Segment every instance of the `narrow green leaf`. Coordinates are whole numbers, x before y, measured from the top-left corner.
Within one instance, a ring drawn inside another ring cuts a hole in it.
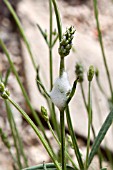
[[[47,39],[47,35],[46,34],[42,29],[38,23],[37,26],[40,32],[47,44],[48,46],[49,44]]]
[[[107,170],[107,168],[103,168],[100,170]]]
[[[44,168],[43,164],[39,164],[39,165],[34,166],[23,169],[24,170],[44,170]],[[46,165],[45,163],[47,170],[57,170],[54,164],[52,163],[47,163]],[[67,170],[74,170],[71,166],[67,165],[66,168],[67,166]]]
[[[100,130],[92,146],[92,147],[89,157],[88,162],[88,166],[89,166],[94,156],[98,150],[99,147],[106,134],[112,123],[113,119],[113,108],[107,117]]]

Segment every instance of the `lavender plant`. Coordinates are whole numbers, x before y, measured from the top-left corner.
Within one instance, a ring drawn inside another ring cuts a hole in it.
[[[109,113],[98,134],[94,141],[90,152],[90,128],[94,126],[92,126],[92,116],[91,93],[91,85],[94,74],[94,67],[90,65],[87,76],[89,84],[88,89],[88,104],[86,100],[84,93],[82,84],[83,80],[83,69],[81,65],[77,64],[76,69],[77,78],[74,82],[72,87],[71,87],[68,79],[68,75],[66,71],[65,64],[66,56],[69,55],[70,51],[72,47],[72,41],[74,37],[75,30],[73,26],[67,28],[65,33],[62,35],[62,28],[60,16],[56,0],[49,0],[50,14],[50,36],[48,41],[47,33],[43,31],[39,24],[37,25],[47,44],[49,50],[50,72],[50,92],[48,92],[43,84],[39,75],[39,69],[34,61],[31,49],[23,30],[20,22],[16,14],[8,1],[9,0],[3,0],[6,5],[12,14],[17,24],[28,50],[33,64],[37,74],[37,85],[40,92],[43,95],[47,102],[49,107],[49,111],[51,112],[52,121],[54,128],[57,133],[55,134],[50,122],[47,110],[42,106],[41,109],[42,116],[47,123],[50,130],[58,144],[61,154],[61,162],[59,162],[57,156],[54,151],[54,149],[51,145],[47,137],[43,126],[33,107],[32,106],[28,96],[20,80],[17,72],[6,47],[2,40],[0,38],[0,44],[8,60],[12,70],[19,84],[25,98],[37,123],[41,129],[42,133],[40,131],[24,110],[10,97],[10,92],[6,87],[7,83],[3,82],[1,78],[0,83],[0,95],[6,103],[7,112],[10,112],[9,122],[13,120],[12,114],[11,112],[9,102],[17,109],[30,125],[33,129],[48,153],[53,163],[44,163],[40,165],[29,167],[23,170],[42,170],[40,169],[49,170],[88,170],[88,169],[104,138],[113,121],[113,110]],[[78,145],[77,139],[75,135],[70,114],[69,106],[69,102],[70,102],[75,93],[76,87],[79,81],[81,85],[81,90],[86,108],[88,113],[88,133],[86,158],[85,162],[82,158]],[[59,76],[53,84],[53,70],[52,53],[52,49],[59,37],[59,45],[58,52],[60,56],[60,61]],[[70,136],[68,138],[75,153],[77,160],[77,164],[73,161],[66,148],[65,139],[65,111],[66,113],[66,117]],[[53,34],[52,19],[52,7],[54,7],[56,18],[57,23],[58,33],[54,39],[54,41],[52,36]],[[18,146],[20,143],[20,149],[22,146],[21,140],[19,144],[15,142],[15,146],[17,151],[17,169],[22,169],[22,167],[19,155],[19,151]],[[0,132],[3,142],[10,151],[10,146],[1,128]],[[60,132],[59,129],[59,124],[56,119],[55,106],[58,107],[60,116]],[[109,73],[106,65],[106,70],[110,86],[111,95],[112,97],[112,90]],[[28,166],[26,157],[25,156],[23,150],[21,150],[21,155],[22,153],[25,163],[25,167]],[[67,165],[66,158],[68,158],[72,164],[72,167]],[[94,0],[95,10],[95,14],[97,18],[96,1]],[[103,51],[102,45],[101,36],[100,37],[100,43]],[[99,31],[98,17],[97,19],[97,25]],[[17,131],[17,136],[19,140],[19,136]],[[101,170],[107,169],[101,167]],[[104,61],[105,61],[105,57],[103,52]],[[14,120],[13,123],[16,127]],[[15,140],[15,135],[13,139]]]

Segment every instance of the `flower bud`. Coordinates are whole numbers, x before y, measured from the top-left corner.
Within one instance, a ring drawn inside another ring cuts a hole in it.
[[[91,65],[89,68],[87,75],[88,81],[92,81],[95,71],[94,72],[94,67]]]
[[[71,27],[67,29],[65,33],[63,35],[60,43],[60,47],[59,47],[58,51],[61,57],[65,57],[66,56],[70,53],[70,49],[72,48],[72,39],[74,38],[73,34],[74,36],[75,31],[74,27],[71,26]]]
[[[79,82],[83,82],[84,78],[83,73],[84,73],[84,69],[81,63],[77,63],[75,67],[75,72],[77,76],[78,78],[79,76]]]
[[[42,106],[41,105],[41,110],[42,116],[46,122],[49,120],[48,113],[47,115],[47,110]]]

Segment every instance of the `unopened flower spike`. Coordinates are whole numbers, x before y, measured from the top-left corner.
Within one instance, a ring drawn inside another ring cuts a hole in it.
[[[89,68],[87,75],[88,81],[92,81],[93,78],[95,73],[94,68],[91,64],[91,66]]]
[[[47,110],[42,106],[41,105],[41,110],[42,116],[46,122],[49,120],[48,113],[47,115]]]
[[[83,82],[84,78],[83,72],[84,74],[84,69],[81,63],[77,63],[75,67],[75,72],[77,76],[78,78],[79,76],[79,80],[78,80],[80,83]]]
[[[72,41],[74,37],[75,30],[73,26],[69,27],[71,28],[67,28],[65,33],[63,34],[60,44],[58,51],[61,57],[65,57],[66,56],[70,53],[70,49],[72,48]]]

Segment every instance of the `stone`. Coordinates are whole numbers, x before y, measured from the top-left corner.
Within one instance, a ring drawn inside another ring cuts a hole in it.
[[[111,96],[110,95],[109,87],[103,61],[99,43],[97,39],[94,38],[92,31],[96,26],[94,17],[92,13],[92,8],[84,6],[85,11],[87,11],[88,16],[85,18],[83,17],[84,23],[73,18],[77,15],[72,15],[72,9],[77,11],[77,7],[71,6],[67,6],[66,9],[66,4],[62,1],[58,1],[58,5],[61,12],[61,16],[63,23],[63,32],[67,26],[74,25],[77,30],[75,34],[74,43],[73,47],[76,49],[76,52],[72,52],[66,59],[66,70],[68,73],[71,85],[72,85],[75,79],[75,63],[79,61],[82,63],[85,69],[84,87],[86,98],[87,100],[88,92],[87,72],[90,65],[94,65],[94,67],[99,69],[102,86],[107,94],[107,96]],[[48,53],[49,53],[47,46],[44,40],[36,26],[36,22],[41,26],[43,30],[49,28],[49,11],[48,2],[39,0],[37,1],[28,0],[24,0],[19,3],[18,9],[18,13],[21,19],[24,30],[30,44],[35,57],[35,61],[40,68],[40,74],[42,81],[44,85],[48,91],[50,90],[49,75],[49,57]],[[36,82],[36,74],[27,51],[25,45],[22,40],[22,46],[23,52],[25,73],[27,81],[27,86],[32,105],[36,110],[40,111],[41,105],[47,107],[46,101],[44,99],[40,94],[37,89]],[[87,125],[88,127],[87,113],[83,101],[81,94],[80,86],[78,83],[76,93],[74,97],[70,103],[70,108],[74,129],[76,133],[81,135],[87,138]],[[101,126],[109,112],[108,103],[106,99],[97,86],[96,80],[94,77],[92,84],[92,96],[93,118],[93,124],[97,135]],[[53,76],[54,81],[58,77],[59,69],[59,63],[60,59],[58,53],[58,42],[53,49]],[[107,61],[111,75],[113,74],[113,69],[112,65],[113,61],[113,57],[111,57],[113,52],[112,48],[106,46],[105,50]],[[112,142],[113,140],[112,129],[110,128],[106,136],[107,147],[113,151]],[[54,27],[56,27],[55,15],[54,18]],[[108,23],[113,29],[112,22],[108,22]],[[103,13],[100,14],[104,17],[106,16]],[[83,15],[83,12],[80,12],[80,16]],[[78,12],[81,11],[79,6]],[[111,18],[108,13],[107,17]],[[90,19],[86,22],[87,17]],[[93,141],[93,137],[91,134],[91,138]],[[66,14],[67,9],[68,7],[68,13]],[[106,29],[107,27],[107,20],[106,22]],[[56,107],[56,113],[58,110]],[[59,119],[59,114],[57,114],[57,115]],[[79,18],[79,13],[77,16]]]

